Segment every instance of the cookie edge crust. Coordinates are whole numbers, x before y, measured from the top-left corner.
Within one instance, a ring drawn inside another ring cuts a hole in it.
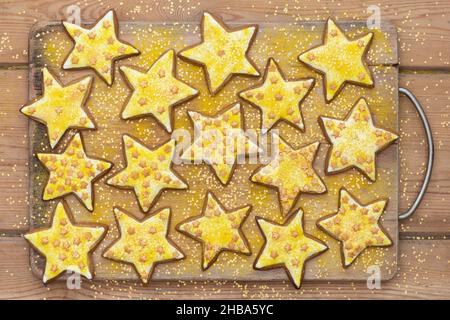
[[[238,207],[234,208],[230,210],[222,204],[217,197],[211,190],[207,190],[205,195],[203,204],[201,214],[190,217],[182,221],[176,225],[175,229],[180,233],[188,237],[201,244],[202,255],[201,266],[203,272],[212,267],[219,257],[222,252],[230,252],[241,255],[246,256],[251,256],[253,253],[249,242],[242,229],[243,226],[247,220],[253,208],[251,204]],[[245,217],[241,222],[238,228],[238,232],[241,238],[249,251],[247,254],[241,251],[222,248],[219,250],[215,256],[209,263],[205,268],[203,264],[205,251],[205,242],[201,239],[196,237],[189,233],[180,229],[181,225],[187,223],[191,222],[205,216],[205,211],[207,207],[207,201],[210,194],[213,198],[226,213],[227,214],[232,211],[236,211],[241,209],[248,208]]]
[[[255,78],[260,77],[261,73],[255,63],[249,55],[250,49],[254,42],[255,42],[256,36],[259,30],[259,24],[253,24],[245,25],[238,27],[234,28],[230,28],[226,26],[222,19],[208,11],[203,11],[203,13],[200,24],[201,32],[201,41],[195,44],[186,47],[179,51],[177,55],[180,59],[184,61],[192,64],[202,68],[205,78],[207,84],[208,92],[211,96],[213,96],[220,92],[231,79],[235,76],[240,76],[252,79]],[[182,52],[195,47],[204,43],[204,15],[205,13],[209,14],[215,20],[219,23],[221,27],[229,33],[242,30],[253,27],[255,30],[249,42],[247,50],[245,52],[245,56],[247,60],[253,67],[258,73],[258,75],[254,75],[238,73],[237,74],[233,73],[229,74],[220,86],[217,87],[216,90],[212,91],[210,77],[207,68],[206,64],[198,61],[187,58],[181,55]]]

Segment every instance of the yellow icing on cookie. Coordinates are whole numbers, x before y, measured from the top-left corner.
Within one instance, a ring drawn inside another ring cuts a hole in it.
[[[208,269],[214,262],[217,258],[221,251],[226,250],[246,254],[251,254],[246,240],[240,229],[243,223],[251,210],[251,206],[247,206],[229,211],[226,211],[218,200],[211,192],[208,192],[202,215],[190,219],[180,224],[177,229],[187,234],[203,244],[203,261],[202,266],[204,270]]]
[[[281,267],[285,268],[296,288],[300,288],[304,272],[304,266],[306,261],[318,255],[329,248],[319,240],[305,233],[303,229],[303,212],[300,208],[282,225],[267,221],[261,218],[256,219],[265,239],[265,244],[258,257],[255,262],[254,268],[259,269],[267,269]]]
[[[61,274],[64,270],[78,273],[89,279],[93,278],[92,266],[90,262],[90,254],[95,248],[101,240],[106,231],[106,227],[99,225],[91,225],[93,226],[75,224],[70,217],[70,212],[64,207],[63,202],[59,202],[56,207],[52,220],[51,226],[48,228],[32,231],[24,235],[25,239],[29,241],[46,259],[43,281],[45,283]]]
[[[78,133],[72,139],[63,153],[59,154],[38,153],[37,157],[47,169],[50,175],[44,191],[43,200],[49,200],[61,197],[71,193],[75,194],[81,201],[85,205],[88,210],[93,211],[93,194],[92,183],[103,175],[111,168],[112,164],[106,161],[99,159],[91,158],[86,155],[80,134]]]
[[[314,81],[313,79],[286,81],[274,59],[269,59],[266,69],[263,83],[258,86],[239,93],[240,97],[248,101],[261,109],[262,115],[262,128],[266,130],[270,130],[274,124],[281,120],[285,120],[295,125],[300,129],[304,129],[303,119],[299,107],[300,103],[306,96],[312,88]]]
[[[345,120],[341,120],[324,117],[320,117],[326,134],[328,139],[332,144],[332,148],[329,152],[329,157],[327,169],[327,173],[339,172],[347,169],[351,167],[355,167],[359,169],[372,181],[376,181],[376,163],[375,161],[376,153],[383,149],[399,137],[393,133],[374,126],[371,114],[365,99],[361,98],[355,105]]]
[[[113,83],[114,69],[114,61],[128,56],[137,54],[140,52],[130,45],[118,40],[117,33],[118,28],[116,25],[114,10],[109,10],[91,29],[86,29],[77,25],[64,21],[63,24],[69,34],[75,43],[74,47],[65,61],[63,67],[65,69],[84,68],[89,67],[94,69],[106,82],[109,86]]]
[[[360,38],[353,40],[349,40],[342,31],[330,17],[327,22],[324,38],[324,44],[306,51],[299,56],[299,60],[323,74],[325,78],[324,83],[327,101],[331,101],[339,92],[347,81],[356,84],[369,86],[373,85],[373,81],[372,76],[364,61],[364,57],[373,36],[372,31]]]
[[[143,220],[138,220],[134,218],[129,214],[118,208],[114,208],[114,212],[120,232],[120,237],[102,254],[105,258],[128,263],[134,266],[143,283],[147,283],[150,279],[156,264],[166,262],[177,260],[184,258],[183,253],[167,238],[170,215],[170,208],[163,209]]]
[[[251,62],[247,58],[247,53],[256,31],[256,26],[245,27],[237,30],[230,30],[224,26],[210,14],[205,12],[202,21],[202,43],[183,50],[178,54],[182,57],[202,65],[206,68],[209,91],[213,94],[217,93],[222,85],[223,85],[230,79],[233,74],[242,74],[254,76],[259,76],[259,73]]]
[[[122,118],[127,119],[139,116],[151,114],[162,124],[167,131],[172,132],[171,119],[171,107],[188,100],[198,94],[197,90],[189,86],[175,77],[175,58],[173,50],[169,50],[160,57],[150,68],[147,72],[143,73],[132,68],[121,66],[120,69],[125,75],[128,82],[134,90],[125,107],[122,113]]]
[[[243,156],[256,153],[259,149],[245,134],[243,130],[243,123],[240,104],[236,103],[224,111],[213,117],[204,116],[200,113],[192,111],[188,112],[194,124],[195,141],[182,153],[181,159],[187,161],[200,162],[204,161],[211,166],[222,184],[227,184],[231,178],[236,161],[238,156]]]
[[[341,242],[343,257],[343,262],[345,267],[351,265],[358,255],[368,247],[375,246],[379,247],[390,246],[392,242],[379,225],[379,220],[387,203],[386,199],[366,205],[360,205],[345,189],[341,189],[340,192],[339,208],[337,213],[329,217],[323,217],[316,224],[333,237]]]
[[[88,129],[92,129],[96,126],[93,121],[83,109],[84,104],[87,99],[90,89],[92,81],[92,77],[88,76],[80,80],[64,86],[53,76],[47,68],[43,68],[43,95],[39,99],[32,103],[23,107],[20,111],[33,119],[46,125],[51,147],[54,148],[69,128]]]
[[[144,212],[147,212],[157,200],[160,193],[165,189],[187,189],[188,187],[171,169],[171,165],[175,150],[175,140],[171,140],[153,150],[149,149],[139,142],[128,135],[123,135],[123,141],[127,164],[125,168],[107,181],[107,183],[114,186],[133,189],[137,197],[140,206]]]
[[[319,145],[319,141],[295,150],[281,138],[274,133],[273,138],[279,140],[278,152],[275,152],[274,156],[270,163],[256,170],[251,177],[251,181],[267,185],[272,186],[278,189],[282,212],[285,214],[289,213],[301,193],[322,193],[326,192],[326,187],[313,168],[313,162]]]

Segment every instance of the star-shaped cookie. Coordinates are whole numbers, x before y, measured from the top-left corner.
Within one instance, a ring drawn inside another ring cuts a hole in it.
[[[340,28],[336,24],[330,17],[327,21],[324,33],[324,44],[306,51],[299,56],[299,60],[324,75],[324,85],[326,102],[329,102],[338,95],[345,83],[352,83],[358,85],[369,86],[373,86],[373,78],[364,60],[367,51],[373,35],[372,31],[361,37],[354,40],[349,40]]]
[[[94,129],[95,125],[88,113],[83,108],[90,91],[92,80],[90,76],[75,81],[63,86],[47,68],[43,68],[43,95],[33,102],[23,107],[20,111],[33,119],[46,125],[51,148],[55,147],[65,133],[69,128],[86,129]]]
[[[375,158],[377,153],[384,149],[397,139],[397,135],[388,131],[375,127],[372,118],[370,111],[365,99],[361,98],[352,109],[345,120],[341,120],[325,117],[319,117],[325,134],[332,146],[328,154],[328,158],[327,173],[335,173],[343,171],[349,168],[354,167],[358,169],[372,181],[376,181],[376,163]]]
[[[288,121],[302,130],[304,129],[304,125],[300,109],[300,104],[305,98],[314,85],[314,79],[302,79],[286,81],[280,69],[275,60],[271,58],[268,61],[264,77],[263,83],[252,88],[243,91],[239,93],[240,97],[261,109],[262,123],[263,130],[270,130],[278,121],[283,120]]]
[[[173,50],[169,50],[160,56],[147,72],[141,72],[135,69],[125,66],[121,66],[120,69],[124,74],[129,84],[134,90],[127,102],[121,115],[123,119],[128,119],[151,114],[162,124],[167,131],[172,132],[171,117],[171,107],[186,101],[197,95],[198,91],[180,80],[176,79],[175,62],[175,55]]]
[[[269,269],[283,267],[294,284],[297,289],[300,288],[304,273],[304,266],[306,261],[322,253],[328,248],[325,243],[305,233],[303,229],[303,211],[300,209],[291,215],[283,225],[268,221],[264,219],[257,217],[257,221],[265,240],[264,246],[255,261],[254,269]]]
[[[238,157],[256,153],[260,149],[244,134],[243,127],[243,118],[241,114],[241,107],[239,103],[236,103],[215,116],[211,117],[203,115],[201,113],[190,111],[188,113],[194,125],[195,140],[181,155],[182,160],[196,163],[203,162],[209,164],[222,184],[226,185],[230,180]]]
[[[200,65],[204,66],[209,90],[211,94],[215,94],[231,79],[232,75],[237,74],[252,76],[259,76],[259,73],[254,65],[247,56],[251,44],[256,34],[257,26],[253,25],[231,30],[225,26],[209,13],[205,12],[202,21],[202,42],[194,46],[185,49],[178,53],[180,57]]]
[[[120,235],[105,251],[102,255],[106,258],[120,262],[124,262],[133,265],[140,277],[141,281],[145,284],[150,280],[156,264],[168,262],[183,259],[184,255],[180,250],[168,237],[168,230],[171,212],[169,208],[165,208],[150,216],[142,220],[138,220],[130,214],[119,208],[114,208],[114,213],[118,226]]]
[[[43,194],[43,200],[49,200],[61,197],[71,193],[75,194],[77,197],[85,206],[89,211],[93,211],[93,190],[92,186],[93,182],[100,178],[111,168],[112,164],[107,161],[87,156],[84,147],[80,134],[78,132],[72,139],[63,153],[59,154],[38,153],[37,157],[46,168],[50,174]]]
[[[230,251],[250,255],[251,253],[247,240],[241,230],[241,227],[248,215],[251,209],[250,205],[228,211],[224,208],[217,198],[210,192],[208,192],[206,200],[204,204],[202,216],[193,217],[183,222],[177,226],[177,230],[184,233],[203,244],[203,261],[202,266],[203,270],[208,269],[216,260],[222,251]]]
[[[171,166],[172,161],[175,151],[175,140],[173,139],[154,149],[149,149],[140,142],[127,135],[123,135],[123,142],[127,164],[124,169],[109,179],[108,178],[107,184],[121,188],[129,189],[133,189],[137,197],[141,209],[146,212],[153,206],[160,194],[165,189],[187,189],[188,187],[186,183],[172,171]]]
[[[313,167],[313,162],[319,146],[319,142],[315,142],[296,150],[275,133],[272,137],[278,142],[278,149],[268,164],[256,170],[251,177],[251,181],[273,187],[278,190],[282,213],[288,214],[293,207],[301,193],[315,193],[320,194],[326,192],[326,187],[320,177],[318,176]]]
[[[43,282],[46,283],[66,271],[75,272],[89,279],[93,279],[93,266],[90,255],[103,238],[106,232],[106,226],[95,224],[75,224],[67,206],[62,200],[57,205],[55,209],[50,227],[31,231],[24,236],[38,252],[46,258],[45,267],[43,277]]]
[[[330,216],[323,217],[317,221],[317,226],[330,235],[341,242],[342,255],[342,259],[344,267],[350,266],[366,247],[383,247],[392,245],[392,241],[379,224],[379,220],[387,203],[387,200],[376,201],[366,205],[361,205],[346,189],[341,189],[339,199],[339,208],[337,213]]]
[[[74,47],[64,62],[63,69],[68,69],[93,68],[98,74],[109,85],[113,84],[114,75],[114,61],[129,56],[139,54],[139,51],[125,42],[118,39],[118,23],[113,10],[109,10],[91,29],[86,29],[80,26],[64,21],[63,24],[66,30],[74,42]]]

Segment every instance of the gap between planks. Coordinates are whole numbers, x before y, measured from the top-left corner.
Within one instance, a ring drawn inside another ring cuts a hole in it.
[[[344,1],[338,5],[313,1],[304,1],[300,3],[283,0],[245,2],[237,0],[207,1],[192,3],[181,1],[173,6],[166,6],[163,1],[151,7],[137,5],[137,1],[106,0],[102,2],[82,3],[81,8],[82,20],[95,20],[103,13],[112,8],[116,9],[120,21],[144,20],[149,21],[191,21],[198,24],[203,10],[208,10],[220,16],[228,23],[232,22],[243,24],[249,21],[262,21],[292,23],[310,20],[323,20],[331,15],[339,21],[353,19],[365,20],[371,14],[367,12],[367,3],[359,1]],[[415,66],[420,65],[439,66],[449,69],[449,54],[443,50],[448,44],[448,20],[450,9],[448,2],[425,0],[413,0],[397,1],[381,0],[376,4],[380,7],[382,20],[391,22],[397,26],[401,43],[402,61],[407,65]],[[39,0],[23,2],[22,12],[17,13],[17,4],[13,1],[5,4],[1,14],[0,24],[4,34],[5,48],[0,54],[0,61],[11,60],[23,61],[27,59],[27,41],[30,27],[37,21],[59,20],[64,19],[67,6],[73,4],[71,0]]]
[[[300,290],[295,290],[289,281],[265,282],[208,282],[198,281],[194,282],[164,281],[153,282],[148,286],[143,286],[137,282],[125,281],[83,281],[81,290],[68,290],[64,281],[56,281],[46,286],[30,272],[28,253],[29,248],[24,239],[16,238],[0,238],[0,255],[5,258],[0,260],[0,299],[144,299],[270,299],[315,299],[326,298],[351,299],[450,299],[450,252],[448,248],[449,241],[443,240],[404,240],[400,241],[399,271],[394,279],[382,283],[382,290],[368,290],[365,282],[313,282],[305,281]],[[285,273],[281,268],[278,272]]]

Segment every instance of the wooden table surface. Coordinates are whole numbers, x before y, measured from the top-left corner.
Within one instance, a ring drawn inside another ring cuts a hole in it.
[[[83,281],[80,289],[68,290],[64,280],[44,286],[40,280],[32,275],[29,266],[29,247],[21,236],[28,228],[28,120],[17,110],[27,101],[28,83],[28,32],[35,22],[62,20],[67,7],[75,2],[63,0],[0,0],[0,7],[0,268],[0,298],[29,299],[69,298],[74,299],[103,298],[115,299],[126,298],[206,298],[219,299],[242,298],[273,298],[277,299],[306,298],[374,299],[393,298],[450,298],[450,106],[450,1],[411,0],[393,1],[380,0],[376,2],[380,8],[381,18],[396,26],[399,34],[400,84],[412,90],[424,106],[433,131],[436,146],[435,167],[427,195],[415,215],[400,224],[399,270],[394,279],[382,283],[381,289],[369,290],[365,282],[305,282],[300,290],[295,290],[289,281],[279,282],[155,282],[146,287],[137,283],[110,281]],[[340,20],[365,20],[370,15],[366,10],[373,2],[347,1],[296,1],[280,0],[262,1],[216,0],[200,1],[177,0],[173,1],[116,0],[79,0],[83,20],[95,20],[109,9],[115,9],[120,21],[192,21],[198,23],[204,10],[210,11],[229,21],[246,23],[262,21],[292,23],[311,20],[324,20],[330,15]],[[400,142],[401,156],[400,207],[403,211],[413,201],[422,180],[426,158],[426,143],[422,126],[412,105],[404,98],[400,98]]]

